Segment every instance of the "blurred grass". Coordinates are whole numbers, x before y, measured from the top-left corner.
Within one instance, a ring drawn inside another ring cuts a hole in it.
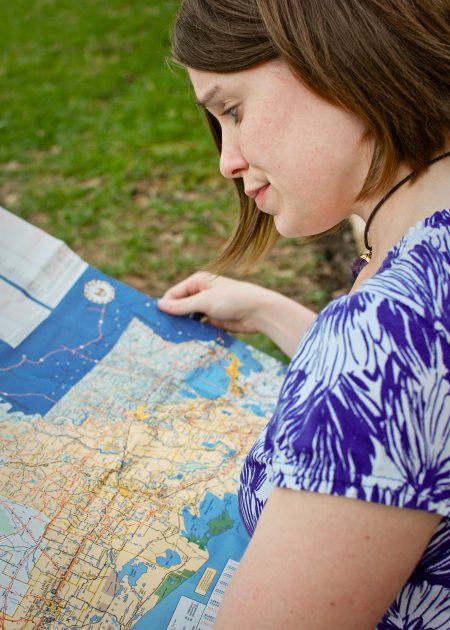
[[[134,203],[137,196],[141,212],[155,219],[170,208],[174,220],[181,215],[193,221],[207,210],[203,199],[173,201],[175,191],[208,187],[207,174],[213,172],[214,154],[192,100],[183,71],[166,67],[164,58],[168,51],[169,27],[177,3],[135,1],[130,5],[122,0],[88,0],[80,3],[73,0],[16,0],[13,4],[2,1],[0,76],[1,80],[0,162],[7,166],[0,183],[10,204],[27,219],[36,217],[45,227],[77,248],[83,241],[106,237],[116,256],[111,257],[107,271],[118,276],[131,270],[143,242],[150,244],[158,230],[158,221],[138,222]],[[143,179],[160,194],[145,198]],[[139,223],[139,235],[134,234]]]
[[[91,264],[154,296],[159,295],[171,284],[204,265],[216,254],[230,231],[237,209],[234,190],[217,176],[217,156],[183,70],[167,64],[170,28],[178,3],[174,1],[126,0],[17,0],[0,0],[0,203],[36,225],[62,239]],[[282,290],[301,274],[316,268],[322,255],[313,246],[288,268],[276,253],[271,264],[264,263],[255,279]],[[316,289],[314,277],[298,297],[311,306],[322,307],[330,297],[330,289]],[[282,354],[260,335],[251,340],[260,348],[281,358]],[[299,252],[295,245],[289,245],[289,252]]]

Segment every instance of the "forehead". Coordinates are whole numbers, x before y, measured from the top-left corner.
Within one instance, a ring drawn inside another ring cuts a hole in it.
[[[274,80],[279,80],[284,75],[288,74],[292,76],[286,65],[280,60],[271,60],[241,71],[220,73],[187,68],[188,73],[198,101],[201,105],[206,106],[214,99],[219,99],[226,92],[230,90],[238,90],[253,89],[257,86],[272,84]]]
[[[229,82],[229,74],[203,71],[188,68],[187,70],[199,104],[206,107],[217,97],[223,92]]]

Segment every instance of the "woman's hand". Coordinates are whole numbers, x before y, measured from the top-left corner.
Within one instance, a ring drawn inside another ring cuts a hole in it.
[[[257,320],[258,312],[264,305],[267,290],[254,284],[217,276],[204,272],[198,272],[169,289],[159,301],[158,306],[161,310],[173,315],[184,315],[196,312],[202,313],[208,322],[215,326],[239,333],[253,333],[259,331]]]
[[[213,325],[233,332],[244,333],[260,332],[265,334],[289,356],[293,355],[299,342],[306,330],[316,317],[315,313],[281,294],[250,283],[213,275],[205,272],[198,272],[169,289],[158,302],[159,309],[172,315],[184,315],[197,312],[203,313],[207,321]]]

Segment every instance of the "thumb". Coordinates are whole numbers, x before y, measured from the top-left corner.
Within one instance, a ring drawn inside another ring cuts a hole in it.
[[[157,303],[158,308],[162,311],[172,315],[185,315],[197,312],[203,312],[202,305],[201,293],[184,298],[177,299],[161,298]]]

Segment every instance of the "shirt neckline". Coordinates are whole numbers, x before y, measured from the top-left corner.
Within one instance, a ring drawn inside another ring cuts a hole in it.
[[[412,240],[419,234],[423,235],[424,231],[429,229],[433,229],[450,223],[450,207],[435,211],[430,216],[420,220],[406,231],[399,240],[387,253],[379,268],[372,278],[376,277],[386,269],[398,257],[401,252],[408,244]],[[371,277],[367,280],[370,281]]]

